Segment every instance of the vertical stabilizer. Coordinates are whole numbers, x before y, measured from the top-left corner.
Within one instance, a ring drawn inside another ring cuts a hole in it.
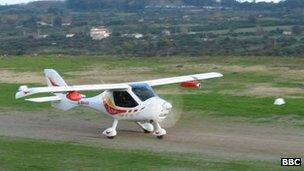
[[[55,70],[51,69],[45,69],[44,72],[46,79],[47,84],[49,87],[56,86],[67,86],[66,82],[63,79]]]
[[[78,106],[79,105],[75,102],[70,100],[66,97],[68,95],[64,93],[53,93],[61,100],[57,101],[52,101],[51,103],[54,108],[60,109],[64,111],[66,111]],[[68,86],[61,76],[53,69],[45,69],[44,72],[46,79],[47,84],[49,87],[60,86]]]

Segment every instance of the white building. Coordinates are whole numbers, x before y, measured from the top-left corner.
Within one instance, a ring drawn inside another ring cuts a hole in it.
[[[143,34],[138,33],[134,33],[133,36],[134,38],[138,39],[143,37]]]
[[[70,21],[69,23],[62,23],[62,26],[70,26],[71,25]]]
[[[110,32],[108,29],[102,26],[98,27],[95,27],[91,28],[90,33],[91,38],[94,40],[99,40],[109,37],[111,33]]]
[[[293,33],[290,31],[283,31],[283,33],[282,34],[286,36],[291,36]]]
[[[43,21],[38,21],[37,24],[43,26],[52,26],[52,24],[47,23]]]
[[[71,38],[75,36],[75,34],[66,34],[66,38]]]
[[[164,35],[169,36],[171,35],[171,32],[168,30],[166,29],[162,31],[163,36]]]
[[[47,34],[38,34],[34,37],[38,39],[43,39],[49,37],[49,35]]]

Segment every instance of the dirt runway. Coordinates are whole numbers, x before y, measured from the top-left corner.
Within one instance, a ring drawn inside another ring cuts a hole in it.
[[[186,153],[198,157],[211,157],[225,159],[250,160],[279,161],[280,157],[289,156],[295,156],[304,157],[304,131],[300,128],[284,127],[269,125],[244,124],[229,122],[225,122],[221,119],[210,119],[194,121],[190,121],[181,119],[174,127],[167,129],[168,135],[162,140],[158,140],[151,134],[144,134],[138,126],[132,122],[120,121],[118,127],[118,134],[116,138],[112,140],[107,139],[101,135],[102,131],[111,125],[111,119],[101,115],[94,111],[85,109],[73,110],[66,113],[54,109],[33,112],[27,111],[12,111],[0,109],[0,136],[19,137],[47,140],[55,140],[73,142],[95,146],[100,146],[108,148],[116,148],[148,150],[156,152],[177,153]]]

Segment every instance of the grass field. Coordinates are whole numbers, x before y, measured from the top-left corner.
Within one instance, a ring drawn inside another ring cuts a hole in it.
[[[44,77],[41,73],[44,68],[53,68],[60,72],[70,84],[135,81],[140,80],[202,72],[217,71],[224,74],[223,78],[204,81],[202,90],[191,90],[179,88],[175,85],[162,86],[155,89],[162,97],[170,99],[179,108],[183,108],[183,114],[176,128],[183,131],[183,128],[191,127],[200,122],[207,124],[209,120],[215,125],[224,125],[224,128],[217,127],[213,129],[224,129],[229,125],[229,129],[235,125],[248,126],[263,130],[264,127],[270,128],[287,129],[284,134],[288,134],[288,129],[301,138],[303,137],[304,119],[304,58],[291,57],[289,58],[277,57],[180,57],[131,58],[98,56],[50,56],[32,57],[28,56],[0,58],[0,115],[4,118],[23,112],[22,117],[31,117],[35,120],[33,113],[39,113],[44,116],[58,117],[58,113],[51,115],[54,110],[47,104],[36,104],[14,99],[14,94],[21,84],[26,84],[30,86],[43,86]],[[6,134],[6,130],[1,130],[0,137],[0,170],[140,170],[144,169],[153,170],[266,170],[280,170],[279,156],[280,152],[276,151],[259,150],[258,147],[250,149],[254,154],[265,155],[267,159],[262,159],[242,157],[235,158],[223,157],[220,152],[215,155],[208,155],[180,152],[164,152],[141,148],[125,148],[124,139],[128,135],[122,135],[122,139],[115,139],[113,144],[101,137],[95,140],[107,145],[103,146],[98,143],[86,143],[76,139],[55,141],[45,138],[37,138],[33,139],[29,136],[13,136]],[[135,134],[128,138],[132,141],[142,143],[146,142],[163,145],[146,137]],[[286,98],[287,104],[283,106],[273,106],[273,100],[279,97]],[[89,122],[94,122],[90,115],[91,111],[81,110],[86,112],[85,119]],[[227,151],[226,147],[219,144],[215,149],[221,151]],[[78,115],[76,110],[66,115],[68,117]],[[189,144],[196,145],[192,139]],[[208,139],[202,137],[202,141],[208,141]],[[276,135],[279,139],[287,138]],[[170,130],[174,136],[174,128]],[[182,98],[182,103],[176,102]],[[196,131],[200,132],[199,125]],[[248,150],[243,146],[243,151]]]
[[[269,167],[269,170],[275,170],[280,168],[278,167],[271,168],[273,163],[263,163],[243,161],[226,162],[209,159],[193,158],[177,155],[150,153],[152,152],[138,151],[118,150],[99,148],[95,148],[76,144],[55,142],[36,141],[24,139],[11,139],[7,140],[4,136],[0,140],[0,162],[2,170],[140,170],[144,169],[153,170],[200,170],[204,169],[209,170],[260,170]]]

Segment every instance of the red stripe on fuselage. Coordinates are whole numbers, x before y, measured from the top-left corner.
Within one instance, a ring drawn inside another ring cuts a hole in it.
[[[104,105],[105,108],[108,113],[112,115],[117,115],[118,114],[125,113],[128,111],[126,110],[116,109],[109,105],[108,105],[106,101],[103,101]]]

